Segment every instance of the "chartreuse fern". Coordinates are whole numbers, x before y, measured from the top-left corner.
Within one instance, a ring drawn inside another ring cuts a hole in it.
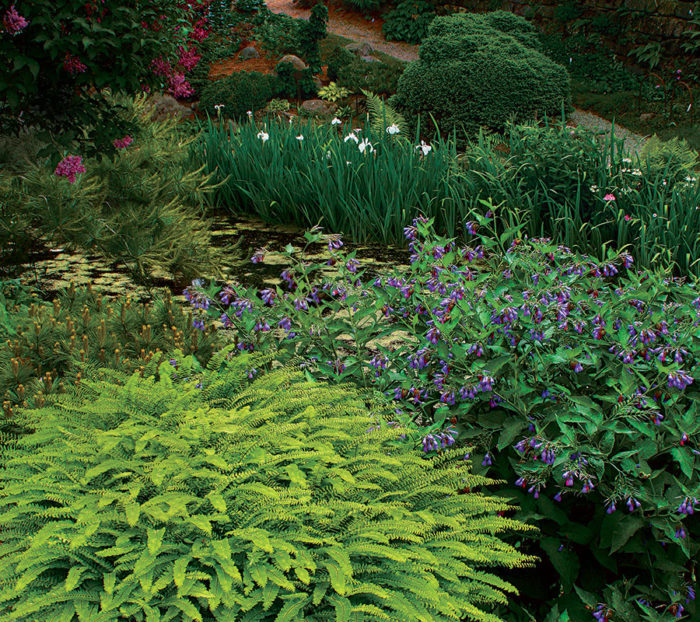
[[[402,134],[406,135],[407,125],[404,116],[389,105],[381,98],[370,91],[362,89],[362,93],[366,96],[366,101],[367,107],[370,117],[370,123],[373,131],[379,135],[383,135],[387,127],[391,125],[396,125]]]
[[[0,618],[4,621],[152,621],[185,620],[253,621],[498,620],[488,610],[515,590],[495,573],[499,567],[522,567],[532,561],[498,539],[497,533],[524,526],[495,514],[509,507],[502,500],[477,493],[457,494],[458,489],[488,484],[490,480],[473,475],[456,450],[428,459],[400,443],[394,426],[374,426],[377,405],[348,387],[309,382],[293,367],[263,372],[261,360],[242,355],[231,358],[215,356],[199,381],[173,382],[173,367],[166,362],[145,378],[104,371],[108,378],[83,383],[79,391],[32,413],[34,434],[9,441],[0,461]],[[255,380],[247,380],[253,366],[259,371]]]

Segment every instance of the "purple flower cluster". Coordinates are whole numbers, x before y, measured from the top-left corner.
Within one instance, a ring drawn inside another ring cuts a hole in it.
[[[63,63],[63,69],[72,75],[80,73],[84,73],[87,69],[87,66],[83,63],[82,63],[78,57],[72,55],[67,51]]]
[[[61,176],[66,177],[70,183],[74,183],[78,174],[86,173],[86,169],[82,162],[82,157],[69,155],[65,157],[60,161],[55,170],[55,175],[60,177]]]
[[[126,149],[129,145],[133,143],[133,138],[129,135],[127,135],[122,138],[113,140],[113,144],[116,149]]]
[[[454,444],[457,433],[455,429],[448,426],[443,432],[439,432],[428,434],[422,439],[422,448],[424,453],[427,453],[431,451],[438,451]]]

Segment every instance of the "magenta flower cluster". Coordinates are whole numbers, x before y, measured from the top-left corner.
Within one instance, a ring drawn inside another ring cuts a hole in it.
[[[126,149],[129,145],[133,143],[133,138],[129,135],[127,135],[122,138],[113,140],[113,144],[116,149]]]
[[[6,12],[2,21],[4,31],[12,35],[18,35],[22,30],[28,26],[29,22],[17,12],[14,3]]]
[[[76,175],[86,172],[86,169],[82,163],[82,157],[70,155],[65,157],[60,161],[55,170],[55,175],[60,177],[62,176],[67,178],[70,183],[74,183],[76,180]]]
[[[79,73],[83,73],[87,70],[87,66],[83,63],[82,63],[78,57],[72,55],[67,51],[64,59],[63,66],[64,70],[73,75]]]

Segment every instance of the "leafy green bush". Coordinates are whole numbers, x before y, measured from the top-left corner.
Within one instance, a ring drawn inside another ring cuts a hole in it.
[[[311,10],[310,16],[308,22],[302,22],[299,35],[299,44],[302,57],[306,62],[313,74],[318,73],[321,68],[321,61],[319,41],[325,38],[327,33],[328,13],[328,9],[322,2],[318,2]]]
[[[57,296],[52,303],[45,302],[36,295],[30,296],[28,290],[11,282],[0,283],[0,306],[4,307],[12,326],[0,326],[0,395],[6,416],[11,416],[15,407],[40,407],[46,397],[62,391],[96,367],[114,368],[126,372],[144,369],[150,360],[177,349],[194,356],[203,364],[207,363],[214,349],[223,343],[222,335],[216,333],[210,324],[202,332],[193,326],[192,314],[172,300],[168,290],[149,303],[137,302],[128,297],[122,300],[109,300],[90,288],[76,288],[72,285]]]
[[[1,601],[7,622],[51,618],[210,620],[415,620],[499,619],[487,612],[514,590],[494,573],[495,568],[526,566],[532,561],[498,539],[495,534],[524,526],[495,514],[512,508],[500,499],[462,490],[494,483],[487,478],[472,476],[457,450],[424,460],[399,441],[400,429],[389,424],[386,409],[367,410],[374,402],[369,394],[310,381],[293,368],[263,372],[272,357],[231,356],[230,348],[216,355],[204,373],[192,357],[150,366],[146,378],[109,373],[104,381],[85,382],[79,393],[31,414],[34,433],[9,443],[0,457],[0,523],[3,527]]]
[[[434,3],[424,0],[404,0],[388,13],[386,14],[382,28],[382,31],[387,41],[405,41],[411,43],[420,43],[427,34],[428,27],[436,15]]]
[[[668,182],[688,181],[694,178],[700,163],[698,159],[698,153],[691,149],[687,142],[676,137],[666,141],[661,140],[657,135],[653,135],[650,139],[645,142],[640,153],[640,161],[648,176],[652,178],[661,177]]]
[[[323,235],[317,229],[306,234],[308,253],[288,246],[282,286],[259,291],[234,284],[206,289],[212,318],[226,313],[226,325],[235,330],[239,348],[273,353],[280,363],[301,355],[312,378],[376,388],[413,424],[406,427],[407,440],[431,455],[442,450],[451,437],[470,446],[476,471],[496,474],[508,482],[498,494],[520,501],[519,517],[536,524],[542,533],[525,548],[547,560],[533,573],[517,573],[523,597],[509,619],[587,620],[596,608],[613,621],[670,620],[685,608],[694,620],[695,561],[700,551],[696,536],[700,527],[699,394],[700,366],[700,294],[697,284],[635,269],[629,254],[611,252],[600,262],[546,240],[524,240],[518,227],[508,227],[508,215],[487,204],[464,228],[479,235],[465,247],[433,234],[431,222],[419,217],[404,231],[412,246],[411,265],[371,277],[354,253],[344,253],[337,235]],[[336,272],[329,275],[325,257],[317,260],[319,243],[327,244]]]
[[[536,115],[557,114],[570,98],[569,77],[567,71],[533,48],[525,45],[521,41],[530,39],[529,33],[516,30],[506,33],[490,25],[488,18],[473,14],[458,14],[436,18],[429,27],[428,35],[421,44],[419,60],[410,63],[399,80],[396,93],[398,110],[414,121],[420,117],[426,122],[433,116],[440,131],[449,132],[455,127],[471,133],[483,126],[500,130],[508,120],[526,120]],[[514,16],[508,22],[520,23]]]
[[[135,100],[117,99],[129,112],[128,119],[137,130],[128,145],[117,150],[115,155],[86,160],[81,164],[86,171],[71,180],[60,175],[56,160],[38,160],[22,175],[12,176],[5,182],[12,188],[8,200],[10,212],[22,215],[35,231],[61,243],[96,250],[108,258],[122,262],[139,281],[148,282],[157,271],[187,280],[200,275],[219,273],[223,251],[212,246],[209,222],[202,215],[204,202],[210,192],[210,179],[198,170],[187,167],[187,143],[176,133],[176,122],[172,120],[154,121],[152,107],[142,95]]]
[[[279,89],[276,76],[255,71],[241,71],[212,82],[205,86],[202,93],[200,103],[200,109],[213,117],[217,116],[217,110],[215,106],[222,105],[221,114],[226,117],[235,118],[245,117],[248,111],[255,111],[263,109],[269,100],[277,94]]]
[[[277,77],[277,90],[276,95],[291,98],[299,98],[303,99],[315,96],[317,93],[317,85],[313,78],[313,71],[308,67],[300,71],[296,70],[293,64],[288,62],[281,62],[276,65],[275,70]]]

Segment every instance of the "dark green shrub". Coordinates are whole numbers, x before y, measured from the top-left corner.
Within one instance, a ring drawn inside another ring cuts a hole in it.
[[[301,33],[305,23],[303,20],[295,19],[283,14],[270,13],[263,23],[255,29],[255,37],[261,44],[263,48],[273,56],[283,56],[289,54],[301,56],[302,53],[300,41]]]
[[[144,368],[152,358],[178,349],[188,354],[193,354],[203,365],[208,362],[214,349],[221,346],[224,340],[209,323],[203,332],[193,326],[192,313],[173,301],[168,290],[150,302],[138,302],[127,296],[120,300],[107,299],[90,287],[76,288],[72,285],[57,296],[52,303],[44,302],[38,295],[28,296],[29,291],[10,282],[0,283],[0,398],[6,416],[11,416],[15,406],[40,407],[47,396],[61,392],[90,370],[99,367],[118,369],[127,373]],[[10,328],[2,326],[2,306],[11,322]]]
[[[241,71],[207,84],[203,90],[200,103],[200,109],[215,118],[218,112],[214,106],[219,105],[225,106],[220,111],[222,116],[233,118],[245,117],[248,110],[254,112],[264,108],[268,101],[277,94],[278,86],[276,76],[254,72]]]
[[[397,64],[389,64],[382,62],[367,62],[356,56],[351,62],[339,69],[337,83],[349,89],[354,93],[358,93],[365,89],[381,95],[389,95],[395,92],[398,86],[399,80],[403,72],[403,65]]]
[[[278,77],[276,95],[289,98],[299,98],[303,99],[315,96],[317,93],[317,86],[315,82],[312,70],[308,67],[301,71],[297,71],[291,63],[279,63],[275,68]]]
[[[390,41],[405,41],[411,43],[420,43],[427,33],[428,27],[436,15],[434,3],[424,0],[406,0],[401,2],[386,15],[382,28],[385,38]]]
[[[263,370],[274,357],[233,356],[230,347],[217,355],[204,373],[192,357],[150,366],[146,378],[107,372],[105,381],[85,382],[80,392],[26,417],[36,431],[5,446],[0,459],[0,525],[3,533],[0,604],[8,621],[93,619],[254,621],[411,620],[498,619],[489,613],[513,588],[493,572],[498,568],[527,566],[532,561],[496,537],[501,532],[524,527],[495,513],[512,509],[505,501],[469,490],[494,482],[471,475],[462,451],[447,450],[439,457],[423,458],[399,440],[400,431],[369,393],[307,380],[302,372],[290,367],[269,372]]]
[[[398,108],[409,120],[423,117],[425,125],[429,124],[429,114],[433,115],[440,130],[444,132],[457,128],[472,132],[482,126],[500,130],[509,119],[523,120],[539,115],[558,113],[570,97],[569,77],[567,71],[533,48],[524,45],[513,35],[507,34],[490,26],[486,18],[477,18],[467,14],[435,18],[429,29],[429,33],[420,48],[420,59],[409,64],[399,81],[396,96]]]
[[[326,60],[327,66],[327,75],[330,80],[334,81],[338,79],[340,70],[344,67],[351,64],[356,59],[356,55],[342,46],[338,46],[331,52]]]
[[[323,3],[319,2],[312,8],[308,22],[302,22],[299,34],[299,47],[302,57],[314,74],[319,72],[321,67],[321,58],[320,54],[319,41],[325,38],[327,33],[328,13],[328,9]]]

